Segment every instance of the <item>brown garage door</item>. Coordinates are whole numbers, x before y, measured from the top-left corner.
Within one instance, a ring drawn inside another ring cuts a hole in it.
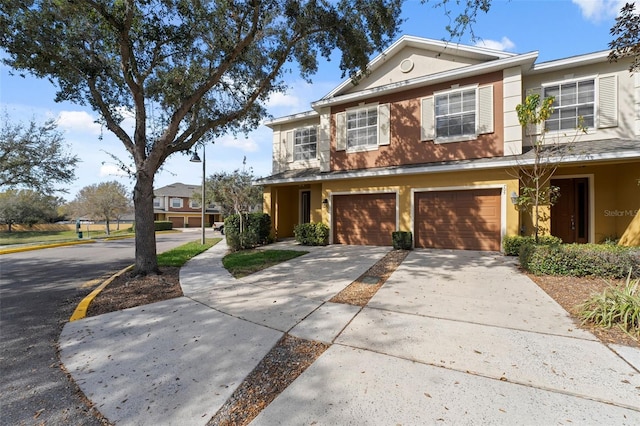
[[[386,246],[392,244],[391,233],[396,230],[396,195],[392,193],[384,194],[366,194],[338,195],[333,197],[333,242],[337,244],[362,245],[379,245]]]
[[[172,222],[173,229],[174,228],[183,228],[184,226],[184,218],[182,217],[168,217],[168,220]]]
[[[201,227],[201,217],[188,217],[187,219],[188,227]]]
[[[501,189],[480,189],[474,190],[423,192],[415,194],[415,209],[414,213],[415,223],[415,247],[500,251],[501,209]]]

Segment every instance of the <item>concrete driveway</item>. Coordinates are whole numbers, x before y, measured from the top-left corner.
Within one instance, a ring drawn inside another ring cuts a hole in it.
[[[381,258],[389,248],[333,246],[313,249],[311,253],[241,280],[233,280],[220,265],[224,247],[218,245],[182,268],[181,281],[186,297],[67,324],[60,341],[63,362],[84,391],[106,417],[119,424],[205,424],[264,355],[286,331],[299,337],[330,342],[332,346],[252,422],[257,425],[344,424],[640,424],[640,355],[636,349],[616,348],[625,359],[587,333],[575,327],[565,311],[515,268],[514,260],[495,253],[429,250],[414,250],[365,308],[329,303],[329,299]]]

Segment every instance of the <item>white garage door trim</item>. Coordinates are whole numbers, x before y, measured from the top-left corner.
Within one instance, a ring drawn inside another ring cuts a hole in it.
[[[386,189],[366,191],[347,191],[329,192],[328,199],[329,203],[327,207],[328,220],[330,228],[329,233],[329,244],[334,244],[333,232],[334,228],[333,205],[333,196],[352,195],[386,194],[394,193],[396,200],[396,222],[395,227],[399,230],[399,220],[400,214],[399,210],[400,206],[399,199],[399,189]]]
[[[411,188],[411,198],[410,223],[411,229],[414,234],[412,239],[413,241],[413,248],[415,248],[415,194],[423,192],[463,191],[482,189],[501,189],[500,201],[501,207],[500,240],[500,247],[502,250],[502,243],[506,234],[507,202],[506,192],[507,184],[488,184],[486,185],[460,186],[432,187],[422,188]]]

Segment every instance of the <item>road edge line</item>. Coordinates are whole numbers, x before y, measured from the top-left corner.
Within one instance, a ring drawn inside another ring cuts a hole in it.
[[[30,246],[26,246],[15,248],[4,249],[0,249],[0,255],[16,253],[38,250],[43,249],[60,247],[76,245],[95,243],[95,240],[90,240],[86,241],[76,241],[60,243],[47,244],[43,244]]]

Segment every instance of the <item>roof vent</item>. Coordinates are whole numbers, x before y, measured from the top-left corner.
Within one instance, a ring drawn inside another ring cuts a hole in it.
[[[404,59],[400,64],[399,69],[400,67],[401,72],[406,73],[410,72],[413,69],[414,65],[413,61],[410,59]]]

